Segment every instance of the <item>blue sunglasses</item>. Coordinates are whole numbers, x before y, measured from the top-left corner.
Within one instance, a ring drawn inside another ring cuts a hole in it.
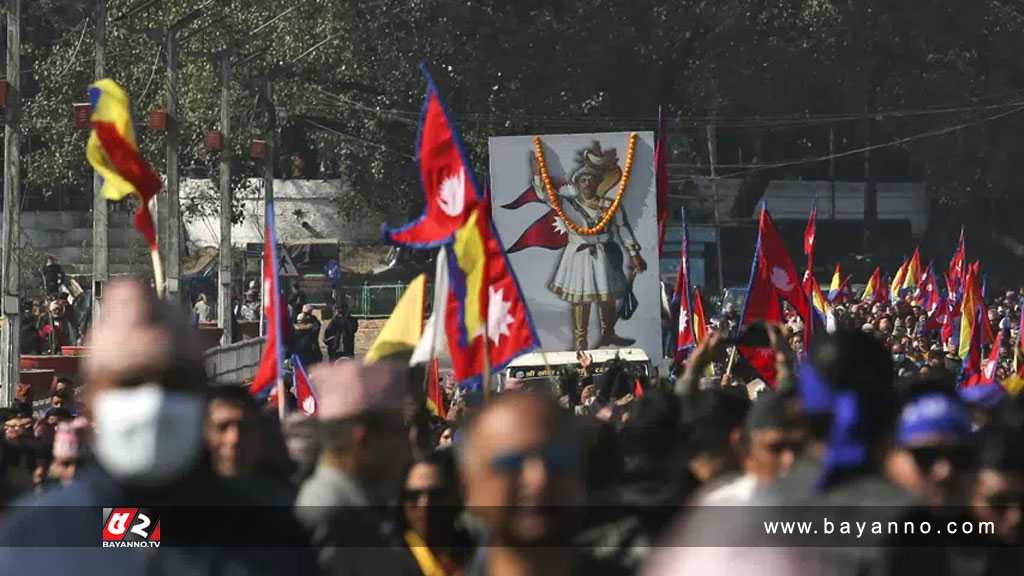
[[[576,468],[579,462],[579,454],[574,448],[561,444],[552,444],[533,450],[520,452],[512,451],[499,454],[493,458],[490,463],[492,469],[497,472],[507,474],[514,474],[520,472],[528,458],[535,457],[540,458],[549,472],[553,474],[562,474]]]

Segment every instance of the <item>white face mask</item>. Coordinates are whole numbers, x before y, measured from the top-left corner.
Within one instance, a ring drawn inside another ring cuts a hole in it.
[[[168,390],[156,384],[148,383],[132,388],[115,388],[98,393],[93,404],[95,423],[94,452],[100,464],[116,479],[139,485],[159,486],[175,480],[194,466],[202,450],[202,424],[205,408],[203,398],[191,393]]]

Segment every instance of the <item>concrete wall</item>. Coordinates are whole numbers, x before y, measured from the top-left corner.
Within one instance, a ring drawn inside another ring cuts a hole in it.
[[[92,260],[92,213],[85,211],[41,211],[37,212],[23,212],[21,216],[22,235],[19,244],[24,274],[38,276],[45,254],[53,254],[70,273],[89,273]],[[144,239],[131,225],[132,214],[122,211],[110,211],[109,216],[109,228],[110,272],[115,275],[138,272],[141,265],[146,272],[149,259]]]
[[[771,180],[764,195],[773,216],[777,220],[793,219],[806,220],[812,198],[817,198],[818,216],[823,219],[830,217],[832,209],[831,183],[826,181]],[[928,224],[929,202],[924,183],[878,183],[877,187],[878,193],[878,216],[880,220],[906,220],[910,222],[912,233],[915,237],[923,236]],[[703,177],[688,177],[674,182],[682,184],[690,217],[710,217],[715,203],[710,179]],[[836,182],[836,216],[838,220],[859,221],[863,219],[864,199],[864,182]],[[733,178],[719,180],[717,188],[719,213],[722,221],[728,221],[731,208],[743,180]],[[759,210],[755,209],[750,219],[756,221],[759,216]]]
[[[235,343],[227,346],[222,346],[208,350],[204,355],[204,364],[210,381],[219,384],[237,384],[249,381],[255,376],[261,357],[264,338],[260,337]]]
[[[348,217],[340,209],[346,195],[352,192],[339,180],[274,180],[275,212],[278,237],[283,243],[314,238],[331,238],[346,242],[375,243],[380,241],[380,227],[388,218],[382,214],[363,213]],[[217,246],[219,242],[219,203],[217,193],[210,180],[189,180],[183,181],[181,192],[183,203],[192,202],[200,214],[186,223],[186,237],[193,246]],[[262,180],[250,179],[248,190],[235,196],[242,201],[243,219],[232,226],[232,244],[236,246],[263,241],[263,192]]]

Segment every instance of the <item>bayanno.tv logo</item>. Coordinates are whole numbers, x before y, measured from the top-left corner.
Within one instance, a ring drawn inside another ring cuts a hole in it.
[[[160,548],[160,519],[159,514],[155,509],[149,508],[125,507],[103,508],[102,539],[102,548]]]

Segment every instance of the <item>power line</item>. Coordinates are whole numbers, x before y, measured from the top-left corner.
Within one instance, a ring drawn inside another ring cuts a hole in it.
[[[302,118],[303,121],[311,125],[341,137],[352,140],[356,140],[363,144],[368,144],[374,146],[405,158],[415,160],[415,157],[407,152],[403,152],[393,148],[389,145],[349,134],[347,134],[333,128],[327,126],[308,118]]]
[[[1024,100],[1015,99],[994,104],[955,106],[948,105],[922,108],[840,114],[793,114],[773,116],[736,117],[718,116],[683,116],[673,119],[675,123],[694,127],[712,124],[720,128],[742,128],[769,127],[779,129],[792,129],[868,119],[880,120],[996,110],[1015,107],[1024,104]],[[618,124],[632,121],[640,123],[652,124],[656,122],[656,116],[607,116],[528,114],[507,114],[462,112],[458,114],[460,120],[488,122],[492,124],[513,121],[520,123],[543,123],[548,126],[565,127],[586,127],[598,124]],[[319,87],[314,87],[317,91],[333,100],[330,104],[341,107],[356,108],[383,116],[390,116],[396,119],[418,120],[421,112],[410,110],[376,108],[358,104],[339,95],[328,92]]]
[[[939,129],[924,132],[884,143],[866,146],[833,154],[798,160],[753,166],[747,170],[718,175],[717,179],[731,178],[765,170],[778,168],[819,162],[831,159],[846,157],[863,153],[872,150],[901,145],[918,140],[948,134],[996,120],[1024,110],[1024,105],[1018,105],[1016,108],[980,119],[976,121],[963,123]]]

